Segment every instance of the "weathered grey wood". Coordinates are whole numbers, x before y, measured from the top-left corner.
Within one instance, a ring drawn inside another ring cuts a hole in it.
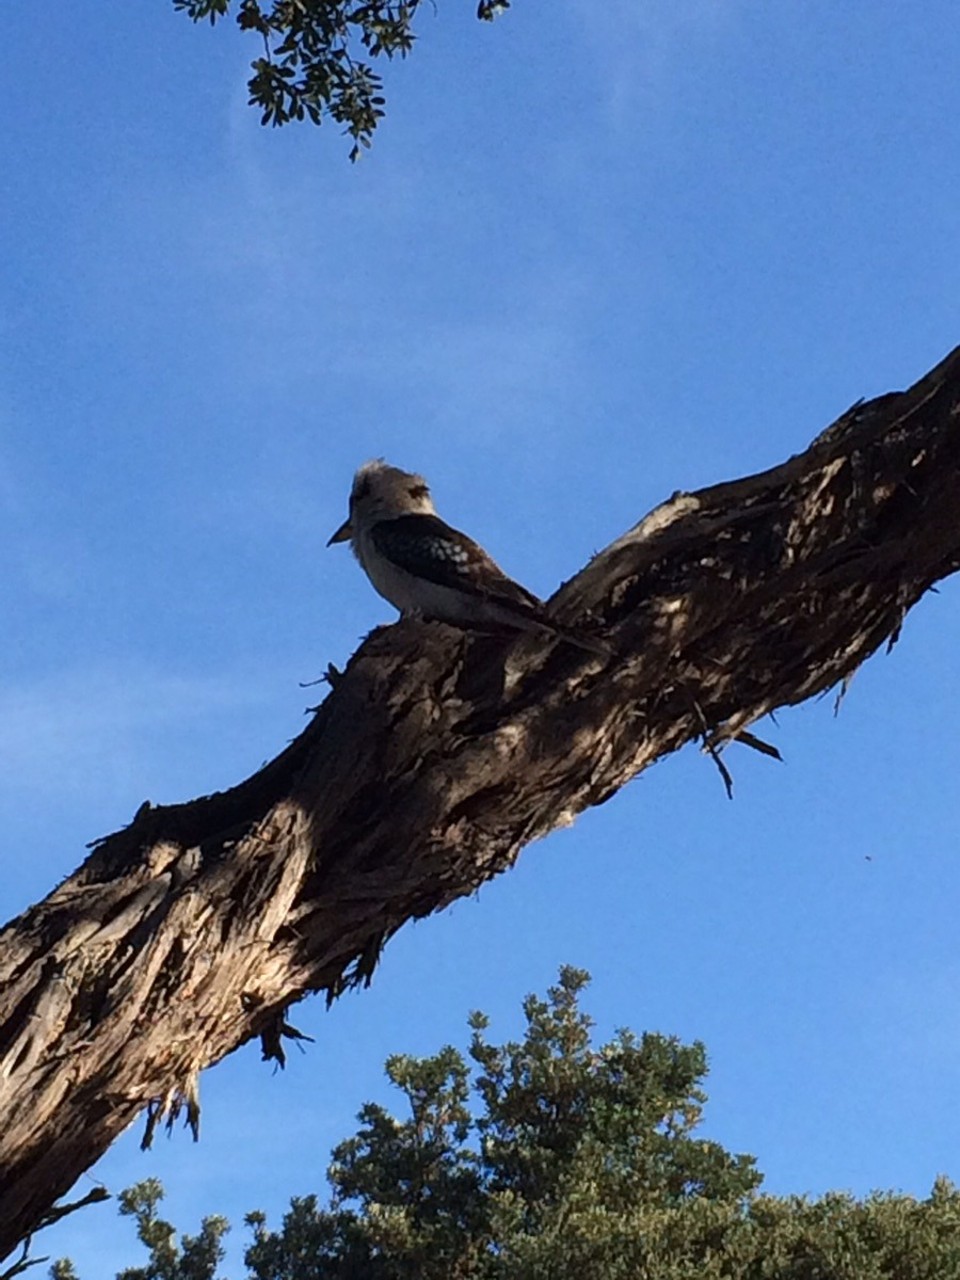
[[[709,730],[719,745],[777,706],[800,702],[841,680],[899,628],[906,612],[932,584],[960,566],[960,347],[914,387],[853,408],[800,455],[766,473],[669,500],[599,555],[555,596],[557,617],[582,626],[589,615],[616,652],[608,661],[563,644],[467,635],[441,624],[408,622],[377,630],[363,644],[303,734],[270,765],[228,792],[161,809],[144,808],[128,828],[102,842],[72,876],[0,934],[0,1257],[5,1255],[142,1110],[194,1104],[198,1072],[254,1036],[278,1051],[285,1007],[311,990],[334,995],[370,973],[383,940],[405,922],[442,907],[512,865],[523,845],[606,799],[648,764]]]

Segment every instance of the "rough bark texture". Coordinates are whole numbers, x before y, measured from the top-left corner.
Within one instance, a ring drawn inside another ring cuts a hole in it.
[[[142,808],[130,826],[100,843],[73,876],[4,929],[0,943],[0,1257],[6,1254],[145,1106],[154,1118],[195,1101],[197,1073],[254,1036],[279,1055],[286,1006],[312,990],[334,995],[370,975],[382,942],[406,921],[435,911],[512,865],[522,846],[604,800],[654,760],[707,733],[718,747],[776,706],[798,703],[844,679],[883,642],[895,638],[906,612],[931,585],[960,566],[960,347],[912,389],[855,406],[801,454],[769,472],[692,494],[677,494],[599,555],[555,596],[552,608],[563,622],[591,626],[612,645],[609,661],[560,643],[468,635],[442,624],[406,622],[377,630],[362,645],[303,734],[269,765],[228,792],[165,808]]]

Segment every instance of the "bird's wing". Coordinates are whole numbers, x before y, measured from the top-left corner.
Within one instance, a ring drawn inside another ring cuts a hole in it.
[[[507,603],[525,612],[539,614],[542,606],[538,598],[507,576],[484,550],[468,536],[450,527],[439,516],[428,514],[409,514],[375,523],[370,535],[378,551],[394,564],[415,576],[439,585],[452,587],[478,597]]]

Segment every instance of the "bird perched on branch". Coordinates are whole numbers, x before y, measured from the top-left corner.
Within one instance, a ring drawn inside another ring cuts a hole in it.
[[[526,631],[555,637],[593,653],[609,657],[610,649],[602,642],[567,630],[553,621],[538,598],[507,576],[484,550],[469,537],[448,525],[437,514],[427,485],[422,477],[389,465],[378,459],[361,465],[353,480],[348,518],[330,538],[327,546],[349,540],[356,556],[375,589],[403,615],[441,620],[466,629]]]

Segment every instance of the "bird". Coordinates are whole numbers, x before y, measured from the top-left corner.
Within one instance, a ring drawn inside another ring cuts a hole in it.
[[[595,654],[610,657],[610,649],[600,641],[564,628],[551,619],[541,599],[510,578],[475,540],[444,522],[436,510],[425,478],[376,459],[364,463],[354,474],[347,518],[329,539],[328,546],[349,541],[356,557],[376,591],[406,617],[439,620],[467,630],[501,630],[536,633],[558,639]]]

